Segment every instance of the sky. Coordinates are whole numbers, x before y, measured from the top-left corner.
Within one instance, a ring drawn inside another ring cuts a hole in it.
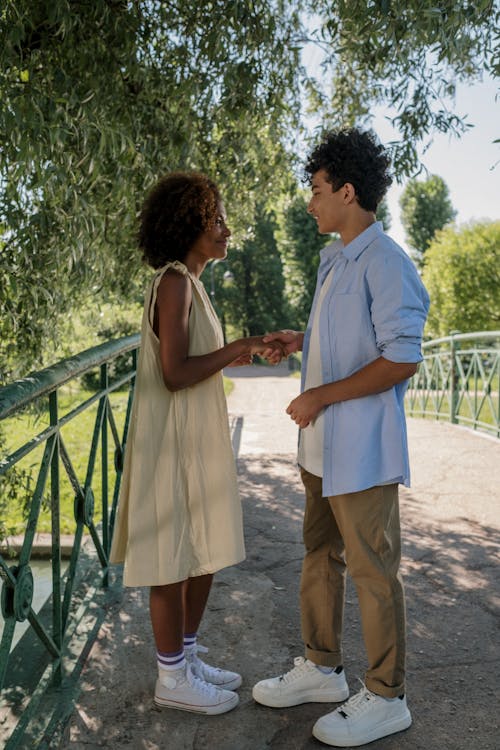
[[[443,178],[449,188],[452,205],[457,212],[456,223],[462,224],[481,219],[500,220],[500,144],[493,144],[494,139],[500,138],[500,96],[498,83],[490,78],[481,83],[458,84],[456,98],[451,106],[458,115],[468,115],[467,121],[474,125],[459,138],[437,133],[432,137],[432,143],[425,153],[419,152],[421,162],[428,171]],[[400,245],[406,246],[404,230],[400,221],[399,198],[404,188],[404,184],[394,184],[390,189],[387,196],[391,218],[391,226],[388,232]],[[388,119],[391,114],[387,109],[376,108],[371,126],[383,144],[395,138],[394,131]],[[308,70],[319,79],[322,75],[318,68],[322,53],[312,45],[307,45],[303,60]],[[417,179],[422,180],[427,176],[423,172]]]
[[[448,186],[452,204],[457,212],[456,223],[461,224],[482,219],[500,220],[500,144],[492,142],[500,136],[500,100],[494,101],[499,85],[489,78],[486,82],[469,85],[458,84],[454,108],[459,115],[468,115],[467,121],[474,125],[459,138],[438,133],[433,138],[432,144],[424,154],[419,153],[421,162],[431,174],[436,174],[443,178]],[[392,221],[389,233],[400,244],[405,245],[404,231],[400,221],[399,197],[405,185],[392,185],[387,196]],[[373,128],[382,142],[390,141],[394,132],[387,120],[387,112],[379,110],[373,120]],[[417,179],[426,179],[424,172]]]

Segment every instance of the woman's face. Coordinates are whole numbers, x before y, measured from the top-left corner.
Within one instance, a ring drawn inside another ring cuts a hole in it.
[[[228,240],[231,234],[226,224],[226,216],[223,204],[218,201],[214,225],[209,229],[204,231],[197,239],[189,252],[198,256],[200,260],[223,259],[227,256]]]

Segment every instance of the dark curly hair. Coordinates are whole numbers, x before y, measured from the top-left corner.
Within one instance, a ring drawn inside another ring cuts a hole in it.
[[[138,238],[139,247],[142,251],[144,260],[155,269],[162,267],[169,261],[178,260],[182,262],[192,245],[203,232],[214,226],[217,213],[217,206],[221,199],[219,191],[215,183],[206,175],[195,172],[175,172],[166,175],[159,180],[147,195],[141,211]]]
[[[307,182],[311,183],[313,175],[320,170],[325,170],[335,192],[346,183],[351,183],[354,187],[359,205],[365,210],[375,212],[392,181],[392,177],[389,171],[390,159],[385,150],[372,132],[352,128],[338,131],[331,131],[324,134],[321,141],[311,153],[304,168]]]

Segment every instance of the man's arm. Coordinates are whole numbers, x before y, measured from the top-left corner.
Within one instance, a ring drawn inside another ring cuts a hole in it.
[[[286,411],[301,429],[305,427],[318,416],[321,410],[331,404],[352,399],[359,398],[388,390],[396,384],[409,378],[416,372],[418,365],[414,363],[399,363],[390,361],[382,357],[380,357],[346,378],[310,389],[304,392],[291,402]]]

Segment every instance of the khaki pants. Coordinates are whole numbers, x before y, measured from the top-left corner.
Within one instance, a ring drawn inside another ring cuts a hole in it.
[[[300,469],[306,492],[306,505],[304,519],[304,535],[305,553],[301,582],[301,609],[302,631],[306,657],[316,664],[334,667],[342,664],[342,634],[346,568],[354,581],[359,601],[364,639],[369,664],[365,679],[366,688],[389,699],[404,693],[405,655],[405,604],[402,580],[398,571],[401,551],[398,492],[398,485],[377,486],[364,491],[322,498],[322,479]]]

